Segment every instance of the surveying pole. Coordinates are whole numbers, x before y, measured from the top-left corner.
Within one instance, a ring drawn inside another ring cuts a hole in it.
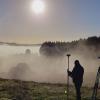
[[[67,73],[67,100],[69,100],[69,75]],[[67,71],[69,71],[69,57],[72,55],[68,54],[66,55],[68,58],[68,67]]]

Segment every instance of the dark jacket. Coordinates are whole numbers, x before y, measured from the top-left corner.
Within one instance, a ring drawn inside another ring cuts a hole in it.
[[[80,65],[78,65],[74,67],[72,71],[73,72],[68,71],[69,76],[71,76],[73,80],[74,84],[76,82],[83,82],[83,80],[84,68]]]

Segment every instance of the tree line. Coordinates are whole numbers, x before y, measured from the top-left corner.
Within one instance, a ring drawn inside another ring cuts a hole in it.
[[[86,38],[88,39],[82,39],[76,40],[69,42],[55,41],[57,42],[47,41],[43,43],[42,44],[40,48],[40,54],[48,56],[52,56],[52,55],[57,56],[61,55],[60,56],[65,54],[66,52],[71,51],[75,51],[76,49],[76,51],[83,48],[84,49],[88,49],[89,50],[90,48],[90,51],[92,47],[94,51],[95,49],[95,52],[98,52],[100,48],[100,37],[94,36],[90,37]]]

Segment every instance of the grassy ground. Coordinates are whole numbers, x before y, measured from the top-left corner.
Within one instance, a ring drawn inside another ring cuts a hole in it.
[[[66,89],[66,84],[57,84],[41,83],[29,82],[14,80],[8,80],[0,79],[0,100],[67,100],[67,93],[65,93]],[[84,87],[82,89],[82,100],[91,100],[90,98],[92,93],[92,89],[87,87],[88,88]],[[70,86],[70,100],[75,100],[75,91],[74,87]],[[100,95],[97,96],[100,97]]]

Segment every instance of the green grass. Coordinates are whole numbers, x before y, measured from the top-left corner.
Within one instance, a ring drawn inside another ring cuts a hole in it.
[[[65,93],[66,89],[66,84],[57,84],[43,83],[29,82],[14,80],[0,79],[0,100],[67,100],[67,93]],[[87,87],[83,87],[82,90],[82,100],[91,100],[88,98],[90,98],[92,93],[92,89]],[[74,87],[70,86],[70,91],[69,96],[70,100],[75,100],[75,91]],[[100,97],[100,95],[97,96]]]

